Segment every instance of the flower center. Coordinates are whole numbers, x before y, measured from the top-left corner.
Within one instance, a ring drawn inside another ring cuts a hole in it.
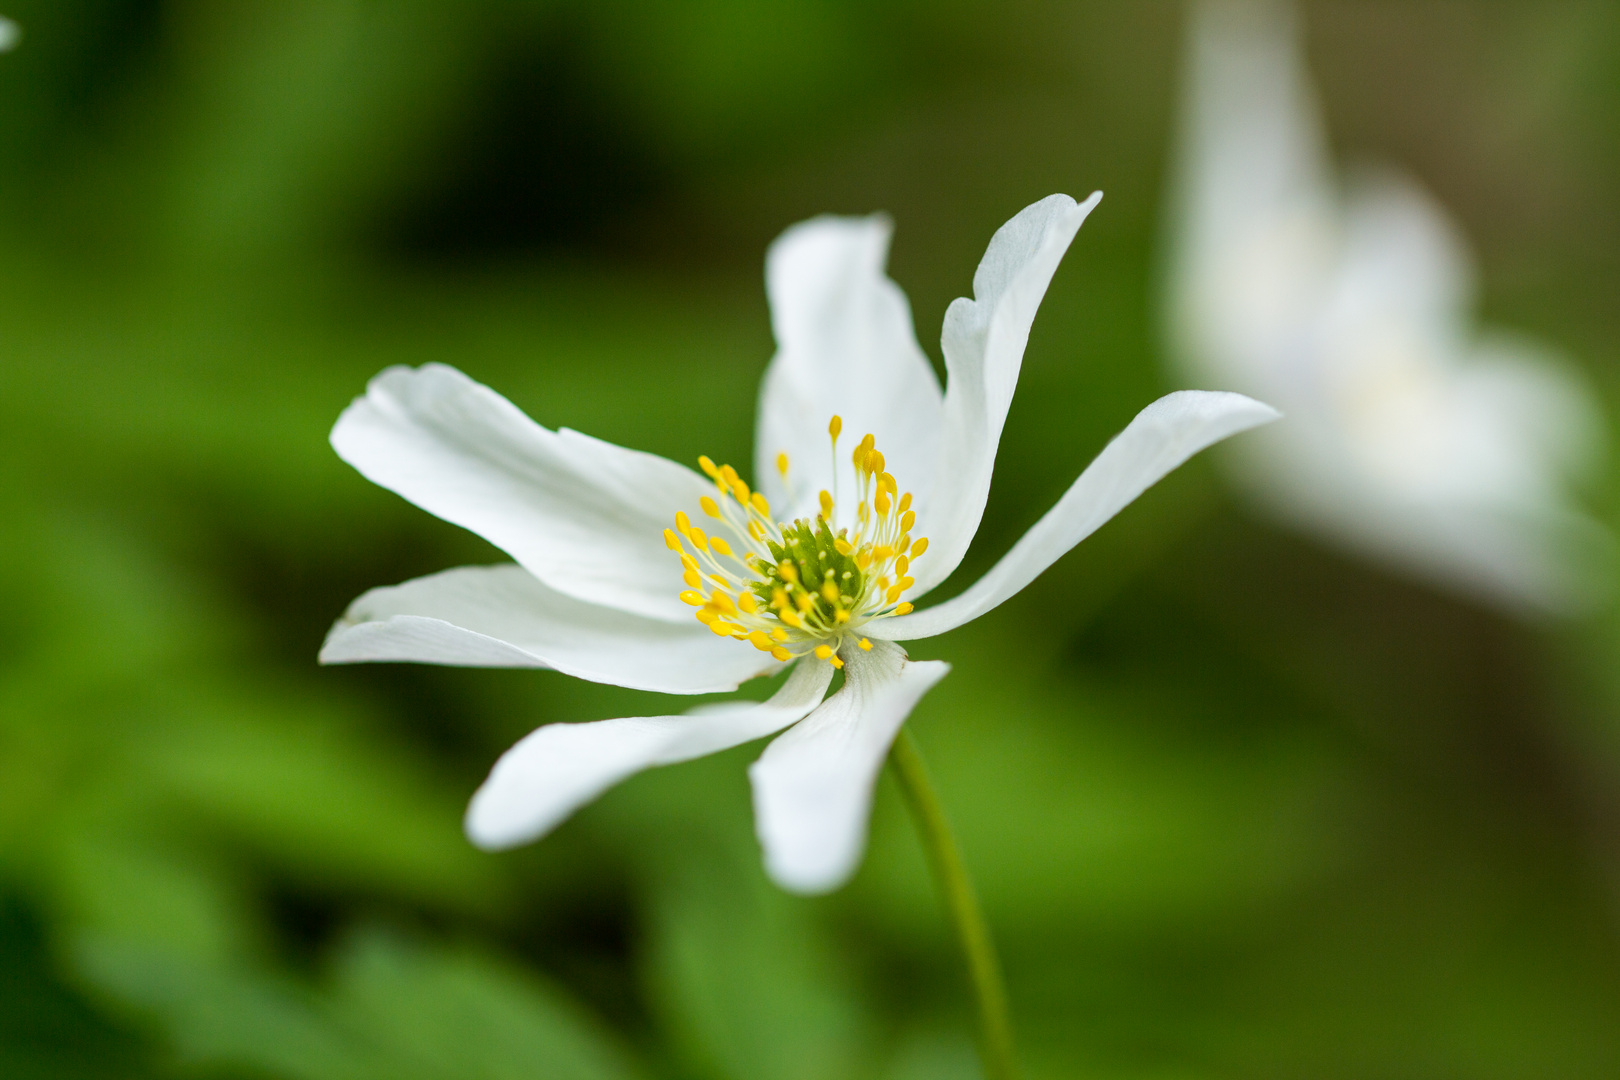
[[[716,495],[700,499],[702,513],[719,523],[712,534],[692,524],[685,512],[676,513],[675,528],[664,530],[666,544],[682,561],[687,588],[679,596],[715,634],[747,642],[783,662],[808,653],[842,668],[838,652],[848,639],[867,651],[873,646],[858,630],[871,621],[911,612],[912,604],[899,599],[915,582],[908,574],[911,563],[927,550],[927,538],[910,538],[916,516],[910,493],[900,494],[871,433],[866,435],[852,453],[858,491],[852,524],[838,528],[834,493],[819,492],[819,513],[813,518],[773,523],[767,499],[750,489],[730,465],[717,466],[705,455],[698,463],[716,485]],[[829,425],[835,478],[841,418],[834,415]],[[777,455],[777,467],[787,487],[789,464],[786,453]]]

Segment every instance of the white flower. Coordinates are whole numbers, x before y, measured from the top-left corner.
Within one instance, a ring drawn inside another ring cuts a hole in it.
[[[794,667],[769,701],[709,705],[688,714],[542,726],[504,754],[470,804],[465,827],[473,842],[495,850],[535,839],[611,785],[639,770],[715,752],[789,728],[749,770],[768,871],[784,887],[809,893],[837,887],[860,861],[874,780],[900,724],[948,665],[911,661],[895,642],[941,634],[1001,604],[1153,483],[1206,445],[1276,417],[1271,408],[1233,393],[1176,392],[1149,406],[1105,449],[1050,512],[977,584],[949,602],[913,614],[911,602],[945,579],[964,556],[986,505],[994,459],[1033,317],[1054,270],[1099,194],[1080,204],[1058,194],[1027,208],[996,233],[974,280],[975,298],[950,305],[942,339],[950,385],[944,395],[915,337],[905,296],[883,272],[890,230],[885,218],[819,218],[789,229],[768,252],[767,284],[778,351],[762,383],[755,492],[731,469],[700,458],[705,474],[569,430],[545,430],[496,393],[448,367],[392,368],[377,376],[333,428],[334,449],[369,479],[504,548],[517,565],[459,568],[362,595],[333,629],[321,651],[322,662],[397,661],[557,669],[586,679],[667,693],[705,694]],[[836,667],[845,673],[842,689],[823,701]]]
[[[1518,609],[1560,612],[1593,597],[1590,570],[1606,548],[1603,532],[1569,505],[1566,484],[1601,452],[1600,422],[1588,393],[1539,349],[1522,341],[1474,332],[1471,269],[1460,239],[1438,206],[1410,181],[1386,172],[1365,177],[1341,197],[1333,182],[1314,101],[1304,78],[1291,8],[1263,3],[1207,3],[1194,10],[1170,305],[1173,345],[1185,373],[1273,401],[1290,419],[1237,448],[1229,461],[1239,481],[1281,518],[1399,567]]]

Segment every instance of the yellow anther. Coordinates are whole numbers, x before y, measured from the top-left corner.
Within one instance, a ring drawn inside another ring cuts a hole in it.
[[[891,502],[888,494],[884,491],[880,490],[874,499],[873,504],[876,511],[880,516],[887,515],[891,507]]]
[[[664,535],[666,546],[670,549],[676,551],[681,551],[682,547],[679,538],[673,529],[665,528]]]
[[[758,521],[749,522],[748,529],[749,534],[757,540],[763,540],[765,536],[765,529]],[[760,497],[756,493],[756,498]]]
[[[740,504],[747,505],[750,500],[750,489],[740,478],[731,485],[733,494]]]
[[[901,496],[898,506],[899,511],[903,513],[909,509],[912,502],[912,494],[908,492]]]
[[[901,521],[901,531],[908,534],[915,521],[915,512],[910,510],[906,510],[902,512]]]
[[[789,471],[789,458],[785,451],[777,454],[775,463],[779,474],[785,479]]]
[[[722,556],[728,556],[732,554],[732,550],[728,542],[721,537],[716,536],[709,540],[710,547],[717,553]]]
[[[742,630],[742,628],[718,618],[709,624],[710,630],[718,636],[731,636],[736,632]]]
[[[886,596],[886,603],[894,603],[904,590],[901,585],[896,585],[888,589]]]
[[[792,654],[786,649],[780,646],[777,646],[771,649],[771,655],[777,660],[781,662],[785,662],[791,658]]]
[[[862,551],[855,556],[854,560],[857,568],[864,572],[871,564],[873,560],[873,556],[871,552],[867,551]]]
[[[702,582],[700,575],[694,570],[689,569],[683,575],[683,581],[689,586],[693,588],[699,587]]]
[[[701,455],[698,460],[699,465],[703,472],[713,478],[717,478],[719,474],[718,470],[713,461],[705,455]]]
[[[684,512],[678,511],[675,516],[675,526],[677,531],[683,535],[687,535],[691,527],[689,518]]]
[[[885,560],[893,556],[895,552],[893,548],[887,545],[880,545],[872,550],[871,554],[873,559],[877,561]]]
[[[927,550],[929,542],[928,538],[920,538],[912,545],[910,555],[912,561],[918,558]]]
[[[761,515],[768,517],[770,512],[769,503],[763,495],[756,491],[751,496],[749,501],[751,506]]]
[[[880,474],[884,471],[885,461],[884,455],[875,449],[869,451],[866,460],[866,467],[868,471],[874,474]]]
[[[846,540],[840,537],[834,540],[834,548],[842,555],[847,556],[851,555],[854,550],[853,546]]]
[[[901,588],[902,590],[909,589],[915,585],[915,580],[911,577],[907,576],[899,579],[896,583],[897,587]]]
[[[834,414],[830,420],[828,427],[828,431],[831,438],[835,440],[840,436],[843,427],[841,416]]]
[[[800,613],[808,613],[814,605],[814,598],[807,592],[801,592],[794,597],[794,602]]]
[[[748,634],[747,639],[758,651],[769,652],[773,650],[775,646],[767,634],[759,630],[755,630]]]
[[[834,669],[841,669],[844,667],[844,663],[840,657],[834,655],[828,659],[828,661]]]
[[[830,603],[836,603],[840,595],[838,587],[835,582],[831,580],[827,580],[822,585],[820,591],[822,596]]]
[[[695,590],[683,590],[678,597],[686,604],[696,607],[702,606],[705,602],[702,594]]]
[[[723,587],[729,588],[731,583],[726,577],[718,574],[709,574],[710,580]]]
[[[734,486],[740,476],[733,467],[728,464],[720,467],[718,475],[716,478],[718,482],[728,489]]]
[[[686,534],[689,541],[699,550],[707,550],[708,544],[707,537],[701,529],[694,527],[690,527]]]
[[[903,577],[909,567],[909,559],[903,554],[897,557],[894,566],[895,573]]]
[[[706,606],[699,609],[695,614],[695,618],[699,621],[705,624],[711,624],[720,617],[720,613],[710,607]]]
[[[775,587],[772,593],[771,607],[780,610],[786,608],[789,601],[787,592],[782,587]]]
[[[864,469],[867,456],[872,449],[875,441],[874,436],[869,433],[860,441],[852,454],[852,462],[857,470]]]
[[[832,494],[826,490],[822,490],[819,494],[819,502],[822,516],[829,519],[831,518],[834,504]]]
[[[848,610],[840,606],[835,608],[834,617],[835,623],[840,625],[848,622],[851,616]]]
[[[820,644],[814,649],[814,653],[819,659],[828,660],[832,655],[833,651],[831,647],[825,644]]]
[[[896,550],[902,552],[906,551],[909,546],[910,542],[909,534],[903,534],[896,543]]]
[[[788,607],[784,606],[778,613],[779,619],[785,624],[791,627],[798,628],[802,626],[802,621],[797,613]]]
[[[914,605],[909,602],[903,602],[894,609],[894,615],[905,615],[911,613],[914,609]]]
[[[787,582],[793,583],[798,581],[799,575],[797,566],[791,560],[783,560],[779,565],[777,569],[780,576]]]
[[[742,592],[737,599],[737,605],[743,612],[751,614],[755,613],[758,609],[758,602],[756,598],[752,593]]]
[[[730,595],[715,589],[708,600],[716,609],[727,615],[735,615],[737,608]]]
[[[700,568],[695,558],[690,555],[683,552],[680,557],[683,567],[687,570],[696,571]]]
[[[882,487],[887,489],[891,496],[897,495],[897,487],[895,479],[891,473],[883,472],[880,479]]]
[[[865,651],[870,651],[872,648],[872,642],[864,637],[859,640],[858,644],[861,649]]]
[[[712,497],[705,495],[700,498],[700,505],[706,515],[718,519],[721,515],[718,505]]]
[[[776,628],[771,633],[772,637],[779,642],[786,642],[790,635],[784,629]]]

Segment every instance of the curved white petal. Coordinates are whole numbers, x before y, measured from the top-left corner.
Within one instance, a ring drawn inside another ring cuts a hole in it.
[[[806,662],[796,665],[781,688],[766,703],[726,703],[681,716],[635,717],[574,724],[551,724],[533,731],[504,754],[471,800],[464,825],[471,842],[488,850],[505,849],[537,839],[612,785],[646,768],[693,759],[768,735],[804,717],[820,702],[830,681],[832,669],[824,663]]]
[[[909,615],[873,623],[867,630],[869,636],[908,641],[943,633],[984,614],[1020,591],[1055,561],[1135,499],[1138,495],[1200,450],[1234,434],[1279,418],[1274,408],[1240,395],[1220,392],[1180,391],[1163,397],[1143,410],[1098,456],[1061,498],[986,575],[962,594],[942,604]]]
[[[320,654],[321,663],[416,662],[461,666],[553,668],[592,681],[667,693],[711,693],[734,689],[743,680],[778,670],[781,664],[743,643],[714,635],[699,623],[673,624],[583,602],[548,588],[519,565],[457,568],[397,585],[370,590],[355,601],[330,632]]]
[[[885,216],[859,218],[821,216],[791,227],[772,244],[767,255],[767,288],[778,351],[762,382],[756,448],[756,480],[783,520],[816,512],[818,491],[834,488],[833,458],[828,435],[829,419],[841,415],[845,431],[837,461],[839,493],[854,493],[854,472],[848,454],[865,433],[873,433],[893,475],[912,493],[920,514],[934,485],[940,429],[941,394],[932,368],[917,342],[906,296],[884,271],[892,225]],[[790,475],[784,488],[775,465],[778,453],[789,455]]]
[[[782,887],[800,893],[820,893],[839,887],[854,872],[864,851],[874,783],[894,738],[918,700],[949,671],[948,663],[908,661],[903,650],[889,642],[875,642],[870,654],[849,646],[840,654],[845,662],[845,685],[806,719],[772,742],[749,772],[753,786],[757,833],[763,846],[768,874]]]
[[[629,450],[565,429],[553,432],[541,427],[503,397],[452,368],[431,363],[417,369],[396,366],[379,374],[338,420],[330,439],[338,454],[368,478],[442,518],[478,533],[504,550],[551,588],[582,600],[672,622],[683,622],[691,617],[677,597],[682,588],[680,563],[664,546],[662,533],[678,510],[692,511],[712,485],[694,472],[654,455]]]
[[[958,566],[979,526],[989,492],[996,452],[1016,385],[1031,325],[1054,272],[1085,218],[1102,198],[1098,191],[1079,204],[1066,195],[1053,195],[1023,210],[995,233],[975,274],[974,299],[958,298],[947,308],[942,338],[947,374],[939,475],[950,479],[940,487],[926,515],[919,510],[917,529],[930,539],[929,555],[916,566],[912,594],[919,596],[943,580]]]

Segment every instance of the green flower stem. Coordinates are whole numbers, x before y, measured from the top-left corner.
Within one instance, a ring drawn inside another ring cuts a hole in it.
[[[1007,997],[994,945],[949,823],[910,729],[903,726],[890,752],[889,761],[915,821],[925,852],[961,945],[975,996],[980,1025],[980,1050],[988,1080],[1016,1080],[1018,1073]]]

